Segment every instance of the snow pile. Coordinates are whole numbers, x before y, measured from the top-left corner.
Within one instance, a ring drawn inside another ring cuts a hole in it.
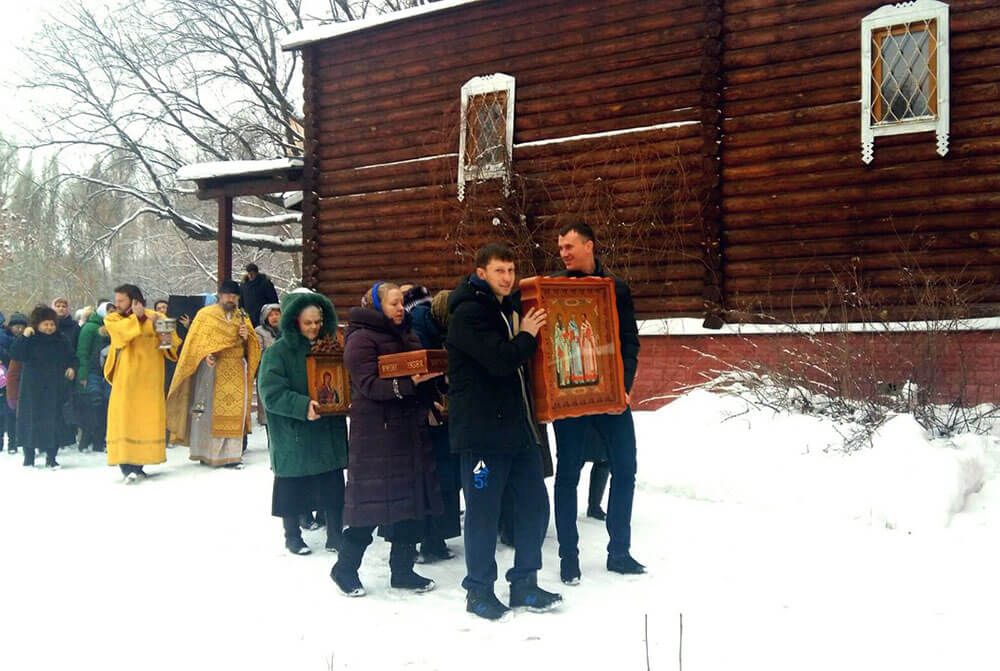
[[[691,498],[730,503],[746,503],[773,508],[871,521],[875,525],[906,530],[947,526],[953,515],[963,510],[968,495],[981,489],[987,474],[987,450],[998,441],[984,436],[964,435],[949,439],[930,439],[911,415],[899,415],[886,422],[873,436],[872,447],[854,452],[845,449],[845,440],[854,435],[854,428],[845,421],[756,407],[744,398],[695,389],[655,413],[638,413],[640,484]]]

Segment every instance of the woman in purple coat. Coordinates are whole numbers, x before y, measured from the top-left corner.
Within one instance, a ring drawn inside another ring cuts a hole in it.
[[[338,559],[331,572],[331,577],[341,591],[348,596],[362,596],[366,593],[357,575],[363,556],[376,528],[391,544],[390,557],[391,587],[423,593],[434,588],[434,582],[414,573],[415,546],[421,539],[426,515],[441,513],[440,494],[434,468],[434,460],[425,419],[432,400],[419,386],[437,375],[418,375],[388,379],[378,378],[378,356],[422,348],[419,341],[410,331],[403,305],[403,296],[397,285],[377,281],[362,301],[362,307],[350,309],[345,346],[344,361],[351,379],[351,395],[348,476],[344,514],[345,529]]]

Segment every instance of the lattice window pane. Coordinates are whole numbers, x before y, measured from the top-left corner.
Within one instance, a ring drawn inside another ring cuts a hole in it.
[[[469,102],[467,114],[467,130],[465,160],[468,167],[484,171],[505,165],[507,159],[506,136],[507,91],[498,91],[472,97]]]
[[[937,114],[937,33],[935,20],[921,20],[874,30],[872,34],[872,124],[884,124],[916,119],[934,119]]]

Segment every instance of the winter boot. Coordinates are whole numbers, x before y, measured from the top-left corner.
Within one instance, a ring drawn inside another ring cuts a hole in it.
[[[302,530],[314,530],[319,528],[319,525],[314,520],[312,511],[298,516],[298,523]]]
[[[592,467],[590,472],[587,517],[603,521],[606,520],[606,512],[601,508],[601,504],[610,474],[609,465],[605,462],[603,463],[595,463]]]
[[[561,595],[538,588],[535,577],[519,579],[510,584],[510,608],[522,608],[534,612],[545,612],[555,609],[562,601]]]
[[[53,449],[54,450],[46,450],[46,457],[45,468],[52,470],[57,470],[61,468],[60,464],[58,464],[56,460],[57,450]]]
[[[609,555],[607,561],[607,570],[613,572],[628,575],[637,575],[646,573],[645,566],[636,561],[629,553],[624,555],[616,556]]]
[[[435,585],[434,581],[416,574],[413,570],[414,561],[416,552],[414,544],[392,543],[389,560],[391,572],[390,585],[394,588],[408,590],[418,593],[428,592],[434,589]]]
[[[467,593],[467,602],[466,611],[488,621],[506,621],[512,618],[512,611],[500,601],[492,590],[486,591],[486,590],[481,591],[471,590]]]
[[[443,539],[425,540],[421,543],[419,555],[417,555],[416,562],[422,564],[430,564],[451,559],[455,557],[454,552],[449,549]]]
[[[342,511],[329,510],[324,512],[324,517],[327,527],[327,534],[326,538],[325,549],[330,552],[338,552],[343,542],[342,527]]]
[[[24,447],[24,453],[23,466],[28,467],[33,467],[35,464],[35,452],[34,448]]]
[[[357,573],[367,546],[358,544],[345,535],[342,540],[338,555],[338,560],[331,569],[331,578],[343,594],[350,597],[360,597],[365,596],[366,592]]]
[[[306,555],[311,554],[310,548],[304,543],[299,526],[298,519],[294,516],[282,517],[285,537],[285,546],[288,551],[295,555]]]
[[[560,564],[560,575],[561,581],[565,584],[573,586],[579,585],[581,577],[580,565],[578,557],[562,558]]]

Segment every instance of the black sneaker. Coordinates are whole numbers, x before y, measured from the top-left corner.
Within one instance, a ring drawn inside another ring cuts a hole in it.
[[[630,554],[618,556],[609,556],[607,560],[607,568],[609,571],[627,575],[635,575],[644,574],[646,570],[645,566],[636,561]]]
[[[287,550],[294,555],[307,555],[311,554],[311,549],[306,545],[301,537],[292,538],[286,539],[285,545]]]
[[[401,574],[392,574],[390,580],[390,587],[397,589],[402,589],[418,593],[428,592],[432,590],[436,587],[436,583],[432,580],[421,576],[411,570]]]
[[[565,558],[560,561],[560,575],[561,581],[565,584],[573,586],[579,585],[581,577],[581,572],[578,557],[572,558]]]
[[[524,580],[511,583],[510,590],[510,608],[521,608],[537,613],[545,612],[555,609],[562,601],[561,595],[549,592],[538,587],[534,580]]]
[[[512,610],[499,601],[493,591],[483,592],[468,591],[466,611],[488,621],[508,621],[512,616]]]
[[[330,577],[343,595],[350,597],[361,597],[367,594],[360,580],[356,571],[346,574],[341,574],[337,572],[337,567],[336,563],[331,571]]]
[[[57,470],[61,469],[61,465],[54,460],[45,462],[45,468],[49,470]]]

